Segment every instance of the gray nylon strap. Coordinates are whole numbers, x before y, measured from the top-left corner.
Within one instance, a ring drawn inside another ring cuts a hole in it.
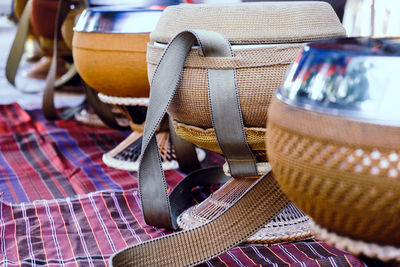
[[[256,161],[249,147],[246,139],[236,84],[235,83],[235,70],[231,69],[218,70],[214,69],[207,69],[208,83],[208,89],[210,104],[210,112],[216,136],[220,147],[229,165],[231,175],[236,178],[249,177],[257,177]]]
[[[28,34],[30,22],[30,13],[33,0],[29,0],[26,5],[24,9],[23,13],[19,21],[19,25],[9,54],[7,59],[6,68],[6,78],[11,84],[15,86],[15,79],[19,64],[24,50],[25,44]]]
[[[114,254],[110,259],[110,266],[191,266],[212,258],[218,255],[241,242],[265,224],[270,221],[287,205],[288,201],[271,174],[266,174],[255,182],[250,189],[245,192],[235,204],[217,218],[208,223],[198,227],[164,237],[137,244]],[[171,204],[170,206],[155,137],[155,130],[166,112],[179,81],[186,57],[196,39],[200,45],[204,56],[231,56],[229,46],[223,37],[213,32],[197,31],[180,32],[170,43],[163,55],[154,75],[151,90],[150,101],[143,138],[141,161],[139,167],[139,186],[146,223],[161,226],[168,227],[176,225],[175,218],[184,208],[176,209],[173,205],[187,201],[182,199],[181,189],[175,188],[171,194]],[[219,124],[215,131],[220,145],[225,151],[237,176],[255,175],[255,161],[248,146],[242,146],[246,139],[243,130],[243,126],[234,78],[235,73],[231,70],[224,70],[220,72],[208,71],[210,106],[214,127]],[[182,187],[185,191],[200,180],[212,180],[223,176],[220,168],[198,170],[188,175],[182,182]],[[226,116],[226,111],[233,109],[232,114]],[[232,101],[230,107],[223,103]],[[231,143],[238,148],[230,149]],[[223,128],[233,121],[232,126]],[[238,166],[237,162],[245,162]]]
[[[60,79],[56,81],[57,59],[57,47],[61,27],[64,20],[70,10],[70,5],[74,3],[82,2],[83,6],[87,6],[87,0],[81,0],[77,1],[71,0],[60,0],[60,1],[57,13],[55,34],[54,41],[54,48],[51,66],[47,77],[45,89],[43,96],[43,104],[42,109],[45,117],[52,120],[60,118],[63,119],[69,119],[77,112],[83,108],[84,103],[77,106],[66,109],[65,111],[58,115],[58,114],[54,105],[54,89],[55,85],[60,86],[66,83],[73,77],[76,72],[73,69],[70,71]],[[29,0],[25,7],[19,23],[18,29],[7,59],[6,69],[6,78],[11,84],[15,86],[15,78],[24,50],[25,42],[27,38],[30,24],[30,15],[32,3],[33,0]]]
[[[252,152],[249,147],[246,139],[236,83],[236,74],[234,69],[208,69],[207,73],[208,93],[210,105],[210,112],[213,126],[217,139],[219,145],[229,165],[231,175],[236,178],[247,177],[253,177],[257,176],[256,161]],[[209,57],[232,57],[234,56],[229,42],[222,36],[218,39],[207,36],[201,36],[200,40],[203,54]]]
[[[109,261],[109,267],[142,266],[193,266],[215,257],[240,243],[253,234],[264,225],[268,223],[281,211],[289,204],[289,201],[282,192],[273,176],[269,173],[256,181],[244,194],[239,200],[224,213],[212,221],[198,227],[144,242],[134,245],[114,254]]]
[[[61,32],[62,24],[70,11],[70,7],[73,2],[72,0],[60,0],[57,12],[56,19],[56,25],[54,34],[53,51],[52,60],[48,75],[47,76],[43,97],[42,110],[44,115],[48,120],[65,119],[70,119],[73,115],[84,107],[84,103],[82,103],[77,106],[69,108],[64,111],[60,113],[57,112],[54,102],[54,95],[56,79],[57,68],[58,46],[58,42]],[[82,1],[84,5],[86,5],[85,1]]]
[[[171,140],[175,151],[175,155],[177,162],[178,160],[179,168],[182,172],[188,173],[201,168],[200,162],[199,162],[195,148],[193,144],[183,139],[177,135],[173,126],[172,119],[168,116],[169,122],[169,128]]]
[[[158,148],[155,134],[157,128],[165,114],[172,99],[180,77],[187,55],[195,41],[193,34],[189,32],[183,32],[175,37],[167,48],[162,59],[158,65],[151,84],[150,96],[143,136],[143,140],[141,154],[141,159],[139,164],[138,175],[140,195],[143,215],[147,224],[176,229],[177,225],[171,221],[171,210],[167,192],[167,187],[161,165],[161,161]]]
[[[224,57],[232,55],[229,43],[224,37],[215,32],[200,30],[182,32],[175,36],[166,49],[156,69],[151,85],[149,105],[144,129],[142,151],[138,174],[140,194],[143,214],[147,224],[177,229],[175,214],[171,209],[176,205],[171,205],[168,197],[166,184],[155,136],[156,129],[165,114],[174,94],[180,78],[187,55],[196,41],[199,43],[203,56]],[[256,176],[255,163],[254,159],[246,143],[239,107],[235,107],[233,112],[228,118],[240,122],[226,128],[219,126],[216,132],[222,138],[226,139],[221,143],[227,151],[227,158],[237,160],[230,163],[235,167],[235,174],[239,174],[239,177],[246,176]],[[219,78],[214,76],[222,74],[218,72],[210,72],[211,78],[210,88],[212,103],[217,111],[212,117],[224,126],[224,113],[232,107],[227,101],[233,100],[233,106],[238,104],[234,73],[230,70],[221,70],[224,81],[221,82]],[[238,148],[230,149],[230,142],[234,145],[238,145]],[[250,155],[241,154],[246,148]],[[225,99],[223,94],[234,95]],[[223,92],[221,98],[219,91]],[[229,86],[222,89],[221,86]],[[239,170],[242,166],[244,171]]]

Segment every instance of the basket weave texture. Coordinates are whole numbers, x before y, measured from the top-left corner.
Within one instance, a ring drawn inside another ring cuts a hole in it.
[[[271,106],[267,135],[268,155],[276,178],[282,189],[292,201],[313,218],[315,222],[328,230],[357,240],[384,245],[400,246],[400,203],[398,199],[400,192],[400,128],[366,123],[348,120],[344,118],[308,111],[290,106],[278,100],[274,100]]]
[[[178,224],[181,229],[187,229],[201,225],[210,221],[236,203],[237,199],[254,183],[255,179],[240,179],[230,178],[220,189],[216,191],[201,203],[191,207],[182,213],[178,218]],[[246,240],[245,243],[259,243],[268,244],[285,243],[308,238],[312,236],[311,229],[311,219],[291,203],[284,209],[271,221]]]
[[[182,138],[195,144],[200,147],[217,152],[223,154],[217,142],[214,129],[213,128],[203,129],[199,127],[184,124],[178,122],[174,120],[173,123],[176,133]],[[264,142],[266,134],[266,128],[245,128],[245,132],[247,141],[250,147],[254,151],[264,151],[265,149]]]
[[[245,126],[250,127],[264,127],[266,119],[268,106],[276,89],[280,86],[288,68],[302,49],[303,44],[287,44],[283,45],[275,45],[271,47],[244,49],[234,49],[234,58],[206,58],[199,56],[199,49],[193,49],[189,55],[178,87],[173,100],[168,111],[173,118],[180,122],[204,128],[212,128],[212,124],[209,109],[206,73],[207,68],[219,69],[236,68],[236,77],[240,103]],[[150,44],[148,48],[147,60],[149,77],[153,76],[157,63],[162,55],[163,49]]]
[[[276,90],[281,84],[291,63],[295,60],[305,43],[313,40],[333,37],[344,36],[345,31],[331,6],[322,2],[269,2],[267,3],[248,3],[213,5],[182,5],[169,7],[165,10],[156,27],[150,36],[152,43],[148,44],[147,57],[149,81],[151,80],[160,59],[165,48],[155,43],[168,43],[174,35],[183,30],[190,29],[202,29],[216,31],[225,36],[233,46],[233,58],[209,58],[201,56],[198,49],[193,48],[187,58],[180,82],[169,108],[168,112],[174,120],[180,123],[201,128],[209,133],[212,128],[208,97],[206,69],[235,69],[238,94],[245,128],[265,128],[270,102]],[[214,137],[212,141],[208,136],[208,142],[200,142],[193,131],[184,131],[186,140],[202,147],[216,151],[220,151]],[[265,137],[261,134],[256,134],[251,142],[254,147],[265,149]],[[244,46],[234,46],[240,43]]]
[[[249,44],[299,42],[304,42],[328,37],[345,36],[345,31],[331,6],[324,2],[299,2],[295,3],[285,2],[268,2],[266,3],[245,3],[210,5],[182,5],[169,7],[165,10],[158,23],[155,29],[150,36],[152,41],[164,43],[168,43],[175,34],[186,29],[202,29],[216,31],[222,34],[233,44]]]

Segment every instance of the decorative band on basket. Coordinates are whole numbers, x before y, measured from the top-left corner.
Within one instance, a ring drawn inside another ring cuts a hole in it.
[[[98,93],[98,96],[101,101],[108,104],[118,105],[133,106],[148,106],[149,100],[149,98],[143,98],[127,97],[123,97],[109,96],[102,93]]]
[[[271,44],[265,45],[261,44],[255,45],[244,45],[238,46],[232,45],[232,49],[235,57],[205,57],[199,56],[199,48],[193,48],[189,53],[185,62],[185,67],[206,69],[210,68],[214,69],[239,68],[246,68],[261,67],[291,64],[306,43],[294,43],[290,44],[284,43],[286,44]],[[166,44],[152,43],[148,43],[147,60],[148,64],[157,65],[158,61],[161,57],[166,47]]]
[[[214,129],[212,128],[205,129],[191,125],[189,125],[173,120],[173,123],[175,130],[179,136],[188,141],[195,144],[200,147],[220,153],[222,152],[218,145],[215,134]],[[265,144],[266,128],[250,127],[245,127],[245,131],[248,144],[249,144],[251,149],[255,151],[265,151]]]

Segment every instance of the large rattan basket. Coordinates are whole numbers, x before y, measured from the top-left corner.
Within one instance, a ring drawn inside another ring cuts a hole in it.
[[[296,3],[282,2],[268,3],[250,3],[211,5],[182,5],[169,7],[165,10],[156,27],[150,36],[151,41],[147,48],[147,58],[149,79],[151,80],[156,67],[166,46],[173,36],[184,29],[205,29],[219,32],[230,41],[234,54],[234,58],[205,58],[200,55],[198,49],[194,47],[187,58],[182,76],[174,98],[169,109],[169,113],[174,119],[177,133],[183,138],[201,147],[220,152],[212,127],[207,93],[206,74],[206,68],[222,69],[227,68],[235,68],[239,98],[248,142],[252,149],[262,154],[265,149],[265,123],[270,102],[276,90],[280,85],[290,64],[294,61],[303,46],[309,41],[345,35],[345,31],[331,6],[323,2],[300,2]]]
[[[332,37],[343,36],[345,32],[331,6],[323,2],[305,3],[281,3],[245,3],[230,5],[184,5],[169,7],[163,13],[154,31],[150,35],[151,41],[147,48],[147,58],[149,79],[151,79],[168,43],[175,34],[186,29],[202,29],[216,31],[225,36],[231,43],[234,56],[230,58],[222,58],[202,57],[198,47],[193,47],[186,59],[180,82],[168,110],[169,115],[173,117],[173,124],[178,135],[197,146],[222,153],[217,141],[210,116],[206,69],[235,69],[238,94],[248,144],[255,155],[259,166],[266,164],[265,137],[267,130],[265,126],[270,102],[276,90],[280,85],[289,67],[295,60],[298,54],[308,41]],[[232,179],[203,202],[182,213],[178,220],[179,226],[184,229],[190,228],[210,221],[234,204],[253,183],[256,179]],[[310,219],[293,205],[276,217],[272,222],[246,241],[248,242],[271,243],[292,241],[311,236]]]
[[[400,260],[400,134],[399,109],[396,97],[398,90],[398,77],[391,71],[399,66],[399,39],[340,39],[335,41],[315,43],[306,48],[271,105],[267,136],[268,152],[274,174],[283,190],[292,201],[313,218],[316,224],[315,228],[322,238],[341,248],[356,254],[361,254],[386,260]]]

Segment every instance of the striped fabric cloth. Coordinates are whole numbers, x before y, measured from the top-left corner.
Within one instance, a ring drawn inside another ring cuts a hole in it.
[[[101,160],[102,154],[112,148],[128,134],[108,129],[89,127],[73,121],[46,122],[40,111],[24,111],[17,105],[0,106],[0,190],[2,194],[0,202],[0,266],[107,266],[110,255],[126,246],[168,234],[169,231],[146,225],[142,217],[137,189],[136,173],[115,170],[104,166]],[[317,240],[307,241],[275,246],[253,245],[244,245],[235,248],[203,264],[207,266],[366,266],[357,258]],[[166,175],[168,184],[172,187],[183,178],[183,174],[177,171],[168,171]],[[193,196],[198,202],[216,188],[195,189]],[[222,158],[213,153],[209,153],[205,165],[221,164]]]

